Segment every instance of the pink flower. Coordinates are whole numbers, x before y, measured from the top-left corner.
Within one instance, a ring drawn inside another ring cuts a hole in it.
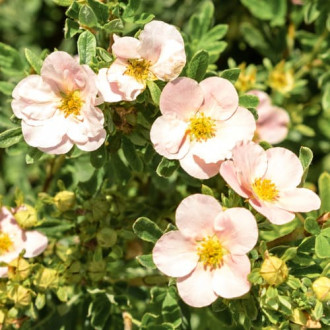
[[[104,142],[106,133],[103,128],[104,116],[101,110],[96,107],[96,96],[98,92],[96,85],[96,74],[86,65],[80,65],[68,54],[60,50],[51,54],[45,59],[41,71],[41,75],[31,75],[25,78],[14,88],[13,95],[12,108],[16,116],[22,120],[22,130],[25,141],[30,145],[38,148],[44,152],[54,154],[63,154],[69,151],[75,143],[80,150],[89,151],[95,150]]]
[[[152,125],[150,136],[155,149],[160,154],[169,159],[178,159],[183,169],[192,176],[201,179],[207,179],[217,174],[221,163],[226,157],[230,157],[231,150],[239,140],[252,139],[256,126],[253,116],[247,109],[238,106],[238,95],[234,87],[228,80],[217,77],[210,77],[199,83],[189,78],[179,78],[167,84],[163,90],[160,99],[160,110],[162,114]]]
[[[291,0],[292,3],[296,5],[303,5],[303,1],[301,0]]]
[[[251,90],[246,94],[256,95],[259,99],[259,104],[257,108],[258,113],[259,117],[257,121],[256,137],[256,141],[266,141],[272,144],[278,143],[284,140],[287,135],[288,131],[288,126],[290,119],[288,113],[283,109],[278,107],[271,104],[271,100],[269,96],[264,92],[256,90]]]
[[[177,284],[179,295],[189,305],[195,307],[203,307],[209,305],[216,300],[219,296],[225,298],[235,298],[245,294],[250,290],[251,284],[247,281],[247,276],[250,272],[250,262],[246,254],[253,248],[257,241],[258,233],[256,221],[251,212],[243,208],[233,208],[223,211],[221,206],[217,200],[209,195],[195,194],[186,198],[181,202],[176,211],[176,224],[179,230],[166,233],[157,241],[153,251],[153,261],[162,272],[169,276],[178,277]]]
[[[105,101],[110,102],[116,102],[124,100],[129,101],[135,100],[138,95],[146,88],[146,81],[160,79],[158,80],[169,81],[175,79],[181,72],[186,62],[183,38],[177,29],[173,26],[160,21],[153,21],[145,25],[145,26],[138,39],[130,37],[121,37],[114,35],[114,43],[112,47],[113,54],[117,57],[109,68],[104,68],[99,71],[98,78],[98,85]]]
[[[48,240],[47,237],[37,231],[25,231],[19,227],[16,221],[10,212],[3,206],[0,211],[0,261],[2,262],[9,263],[13,260],[17,258],[24,248],[26,252],[25,251],[24,258],[31,258],[37,256],[43,252],[46,248],[48,244]],[[0,267],[0,277],[7,277],[8,267]]]
[[[250,203],[256,210],[267,218],[273,223],[279,225],[284,224],[294,219],[296,212],[308,212],[312,210],[317,210],[320,206],[320,199],[315,193],[308,189],[302,188],[296,188],[300,183],[303,173],[303,168],[297,156],[289,150],[279,147],[269,149],[265,151],[262,147],[252,142],[247,142],[236,146],[233,150],[233,160],[225,161],[221,166],[220,173],[229,186],[235,191],[244,198],[248,198]]]

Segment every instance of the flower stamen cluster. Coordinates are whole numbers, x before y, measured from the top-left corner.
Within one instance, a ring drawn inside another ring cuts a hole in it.
[[[205,268],[209,267],[212,269],[218,268],[221,265],[224,253],[224,250],[219,240],[216,236],[207,236],[197,243],[197,254],[199,257],[199,261],[203,263]]]
[[[267,179],[257,178],[252,185],[252,188],[255,193],[261,200],[271,202],[277,200],[279,191],[278,190],[276,186],[271,180]]]
[[[65,118],[66,118],[70,115],[78,116],[82,107],[83,103],[80,96],[80,92],[79,90],[75,90],[63,95],[60,106],[59,105],[58,109],[64,112]]]
[[[0,255],[4,255],[3,254],[8,252],[12,249],[13,245],[13,243],[8,234],[1,232],[0,233]]]
[[[144,84],[147,80],[155,80],[156,78],[154,74],[150,71],[151,62],[144,59],[129,59],[127,65],[127,70],[123,73],[132,77],[140,83]]]
[[[203,112],[199,115],[194,116],[190,119],[190,123],[188,127],[187,132],[190,136],[192,140],[196,140],[198,142],[205,141],[215,136],[216,130],[215,120],[208,116],[205,116]]]

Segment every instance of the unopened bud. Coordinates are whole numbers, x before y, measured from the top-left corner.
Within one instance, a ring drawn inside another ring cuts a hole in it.
[[[111,247],[116,244],[117,239],[117,235],[116,231],[110,228],[102,228],[97,234],[97,236],[96,236],[98,244],[102,247],[107,248]]]
[[[55,195],[54,200],[55,206],[60,210],[58,211],[64,212],[68,211],[74,208],[76,202],[76,198],[74,193],[69,191],[61,191]]]
[[[314,293],[317,299],[323,302],[323,301],[327,301],[330,300],[330,279],[326,277],[322,276],[313,282],[312,287]]]
[[[16,280],[19,281],[24,280],[29,276],[31,268],[30,269],[30,264],[24,259],[22,257],[18,257],[12,261],[8,264],[8,278],[12,280]]]
[[[31,302],[31,290],[28,289],[20,285],[18,286],[16,286],[10,289],[7,294],[8,298],[14,302],[17,307],[21,307],[28,306]]]
[[[48,289],[49,288],[56,288],[58,285],[58,274],[56,270],[55,269],[45,268],[40,268],[37,273],[35,277],[33,282],[39,289],[44,290]]]
[[[37,215],[37,211],[31,206],[27,204],[22,204],[17,210],[14,216],[15,219],[21,228],[26,229],[33,227],[37,224],[38,220]]]
[[[281,259],[274,256],[267,256],[262,265],[261,264],[260,274],[268,284],[277,286],[278,285],[282,283],[287,279],[288,275],[288,269],[284,261]]]

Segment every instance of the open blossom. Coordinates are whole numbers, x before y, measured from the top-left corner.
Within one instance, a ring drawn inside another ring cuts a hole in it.
[[[41,69],[41,75],[31,75],[23,79],[15,88],[13,92],[12,108],[15,115],[22,120],[22,130],[25,141],[30,145],[38,148],[44,152],[54,154],[63,154],[69,151],[75,143],[79,149],[86,151],[96,150],[104,142],[106,133],[103,127],[104,116],[101,110],[96,107],[96,98],[98,91],[96,84],[96,74],[86,65],[80,65],[67,52],[56,51],[46,58]]]
[[[3,206],[0,211],[0,261],[2,262],[9,263],[13,260],[17,258],[24,248],[25,252],[24,257],[27,258],[31,258],[37,256],[43,252],[46,248],[48,244],[48,240],[46,236],[35,230],[31,231],[26,231],[20,228],[16,221],[10,212]],[[8,267],[0,267],[0,277],[6,277],[8,272]]]
[[[283,109],[279,107],[272,105],[270,97],[264,92],[257,90],[251,90],[246,94],[256,95],[259,99],[259,104],[257,108],[258,114],[258,119],[256,123],[257,127],[256,132],[256,141],[266,141],[272,144],[278,143],[284,140],[288,133],[288,126],[290,119],[288,113]]]
[[[110,102],[116,102],[124,100],[129,101],[135,100],[138,95],[146,88],[146,82],[152,80],[158,80],[169,81],[175,79],[181,72],[186,62],[186,58],[183,39],[178,30],[173,26],[160,21],[153,21],[145,25],[139,36],[139,39],[131,37],[121,37],[114,35],[114,43],[112,47],[112,51],[116,58],[109,68],[104,68],[99,71],[98,78],[98,85],[105,101]]]
[[[150,136],[155,149],[160,154],[169,159],[178,159],[183,169],[192,176],[201,179],[207,179],[217,174],[221,163],[226,157],[230,157],[230,152],[237,142],[244,139],[252,140],[256,126],[253,115],[246,109],[238,106],[238,95],[234,87],[228,80],[217,77],[210,77],[199,83],[189,78],[183,77],[175,80],[167,84],[163,90],[160,99],[160,110],[162,114],[152,125]]]
[[[303,169],[298,157],[292,152],[282,147],[271,148],[265,151],[262,147],[252,142],[247,142],[236,146],[233,150],[233,160],[225,161],[221,166],[220,173],[226,182],[241,196],[248,199],[252,207],[267,218],[273,223],[279,225],[284,224],[294,219],[296,212],[308,212],[313,210],[317,210],[320,206],[320,198],[311,190],[304,188],[297,188],[301,180],[303,173]]]
[[[155,265],[168,276],[177,277],[177,286],[179,294],[186,303],[194,307],[202,307],[212,304],[219,296],[228,299],[242,296],[250,290],[251,285],[247,279],[251,267],[249,259],[246,255],[254,246],[257,242],[258,232],[256,221],[251,212],[243,208],[233,208],[223,211],[219,202],[213,197],[196,193],[186,198],[181,202],[176,211],[176,224],[179,230],[166,233],[157,241],[152,253]]]

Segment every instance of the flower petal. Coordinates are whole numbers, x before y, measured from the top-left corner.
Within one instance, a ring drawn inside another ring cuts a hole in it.
[[[188,152],[183,158],[179,160],[180,162],[181,167],[190,175],[195,178],[203,180],[204,179],[208,179],[214,176],[219,173],[220,166],[222,162],[220,161],[216,163],[207,163],[203,160],[197,156],[194,155],[190,152]]]
[[[250,199],[249,202],[256,211],[263,215],[272,223],[277,225],[281,225],[287,223],[291,221],[295,218],[295,214],[291,212],[285,210],[274,204],[258,201],[254,199]]]
[[[247,190],[242,186],[238,180],[237,174],[236,173],[236,169],[234,165],[233,161],[226,161],[221,164],[220,171],[220,173],[223,178],[226,182],[236,193],[245,198],[248,198],[249,191],[245,191]]]
[[[124,94],[119,90],[118,85],[116,82],[109,82],[108,78],[108,70],[107,68],[103,68],[99,71],[98,75],[96,84],[97,84],[98,89],[106,102],[118,102],[123,100],[124,98]]]
[[[73,142],[71,141],[67,135],[65,135],[62,139],[60,143],[52,147],[46,148],[39,147],[40,150],[46,153],[53,154],[64,154],[68,152],[73,146]]]
[[[196,266],[199,258],[196,252],[196,245],[193,241],[188,238],[186,238],[178,231],[170,231],[162,236],[156,243],[152,252],[154,264],[165,274],[169,276],[175,277],[179,277],[184,276],[190,273]]]
[[[247,276],[250,272],[251,267],[249,258],[245,255],[226,255],[224,258],[224,264],[219,268],[215,270],[212,282],[212,286],[215,292],[220,296],[224,298],[229,299],[239,297],[245,294],[250,290],[251,286],[250,282],[247,280]]]
[[[211,77],[204,80],[200,83],[200,86],[203,91],[204,97],[204,102],[200,110],[200,111],[205,113],[205,115],[221,120],[226,120],[233,115],[236,110],[238,106],[238,95],[236,90],[234,86],[227,80],[223,78],[217,77]]]
[[[0,267],[0,278],[3,278],[8,276],[8,267]]]
[[[195,239],[201,238],[205,236],[214,234],[214,222],[216,217],[222,212],[222,208],[220,204],[214,197],[201,194],[194,194],[185,198],[179,205],[176,211],[176,224],[178,228],[185,237],[189,237]]]
[[[187,125],[184,121],[180,120],[174,115],[169,114],[162,116],[158,117],[151,127],[150,136],[151,140],[156,151],[161,155],[169,159],[179,159],[185,156],[188,151],[189,147],[189,139],[186,139],[186,133]]]
[[[160,109],[162,114],[168,114],[175,113],[179,119],[187,121],[195,114],[201,105],[203,101],[203,94],[201,89],[198,84],[195,80],[188,78],[184,77],[182,78],[178,78],[167,84],[164,88],[161,94],[160,99]]]
[[[255,218],[250,211],[244,208],[231,208],[226,210],[218,215],[215,221],[215,229],[219,238],[219,239],[226,249],[230,251],[231,254],[243,255],[250,251],[255,245],[257,241],[258,237],[258,230],[257,223]]]
[[[140,58],[140,53],[139,55],[138,49],[140,45],[140,41],[138,39],[131,37],[120,37],[116,35],[114,35],[114,43],[112,46],[112,50],[114,55],[121,58],[128,59]]]
[[[85,143],[76,143],[77,147],[82,150],[88,152],[96,150],[104,143],[106,136],[106,132],[103,128],[98,135],[93,137],[89,137],[87,142]]]
[[[268,160],[268,165],[267,170],[264,177],[271,180],[276,186],[279,190],[286,189],[295,188],[300,183],[303,172],[302,166],[297,156],[292,152],[287,149],[279,147],[267,149],[266,152]]]
[[[276,205],[285,210],[293,212],[308,212],[319,209],[321,204],[320,198],[317,194],[310,190],[305,188],[296,188],[291,190],[281,191],[279,198],[276,202]]]
[[[24,248],[26,251],[24,257],[29,258],[37,256],[43,252],[46,248],[48,244],[48,240],[46,236],[37,231],[26,231],[25,233]]]
[[[218,297],[213,289],[212,282],[212,273],[208,271],[205,271],[202,264],[198,263],[197,267],[195,268],[193,272],[186,276],[178,278],[177,283],[178,292],[183,301],[187,304],[193,307],[204,307],[209,305],[215,301]]]

